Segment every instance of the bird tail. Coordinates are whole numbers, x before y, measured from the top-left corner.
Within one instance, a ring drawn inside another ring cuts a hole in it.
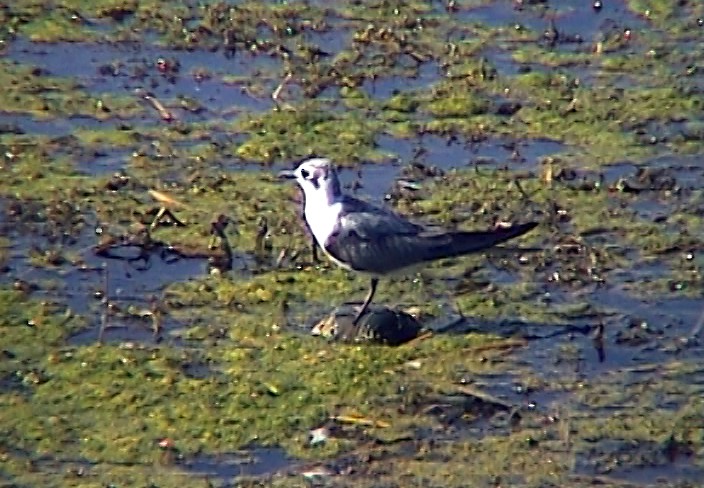
[[[537,226],[538,222],[529,222],[515,225],[509,227],[499,228],[487,231],[458,231],[445,235],[450,238],[441,243],[428,249],[428,258],[432,260],[445,257],[454,257],[481,251],[506,241],[522,235],[528,232]]]

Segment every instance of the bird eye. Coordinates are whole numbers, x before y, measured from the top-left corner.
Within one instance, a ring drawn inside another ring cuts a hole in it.
[[[301,176],[305,179],[307,179],[308,178],[310,174],[308,170],[304,169],[301,169]]]

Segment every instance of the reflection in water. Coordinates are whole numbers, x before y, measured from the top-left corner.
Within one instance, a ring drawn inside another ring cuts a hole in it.
[[[237,453],[212,455],[197,455],[191,458],[186,458],[178,464],[179,468],[196,477],[205,477],[229,482],[239,477],[250,477],[270,475],[281,471],[293,465],[293,461],[282,448],[266,448],[260,447],[241,451]]]

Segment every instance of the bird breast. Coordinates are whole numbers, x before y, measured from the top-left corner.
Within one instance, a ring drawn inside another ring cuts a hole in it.
[[[306,202],[305,211],[305,217],[309,227],[317,242],[324,247],[330,235],[334,233],[341,217],[342,209],[342,204],[338,202],[327,205],[321,205],[317,206],[312,202]]]

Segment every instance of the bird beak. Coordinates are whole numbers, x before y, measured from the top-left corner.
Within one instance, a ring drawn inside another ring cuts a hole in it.
[[[277,176],[278,176],[279,179],[296,179],[296,176],[293,170],[284,170],[279,172]]]

